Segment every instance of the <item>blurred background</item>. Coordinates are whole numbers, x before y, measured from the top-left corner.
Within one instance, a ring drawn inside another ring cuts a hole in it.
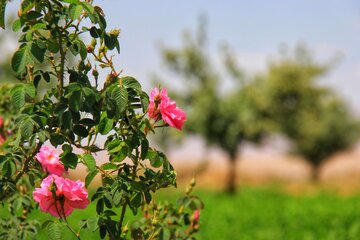
[[[153,143],[168,154],[178,173],[179,190],[174,191],[174,195],[186,187],[192,177],[196,177],[198,193],[205,201],[205,208],[201,214],[202,229],[199,234],[199,239],[359,239],[360,229],[360,91],[360,3],[354,0],[338,1],[208,1],[142,1],[105,0],[96,2],[103,8],[108,20],[109,29],[120,28],[121,54],[113,59],[124,74],[136,77],[148,91],[158,84],[167,89],[179,107],[186,111],[188,119],[184,130],[163,129],[152,139]],[[9,63],[12,53],[17,47],[17,36],[9,30],[0,33],[1,50],[0,65],[1,96],[0,103],[3,116],[14,114],[6,107],[6,91],[13,80]],[[12,1],[9,12],[15,16],[18,2]],[[106,155],[100,154],[97,159],[107,159]],[[8,13],[10,26],[13,17]]]

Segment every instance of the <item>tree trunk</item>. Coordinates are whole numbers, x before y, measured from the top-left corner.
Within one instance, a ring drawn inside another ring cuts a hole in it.
[[[311,179],[313,183],[318,183],[319,181],[320,173],[319,175],[320,167],[318,165],[314,165],[312,171],[311,175]]]
[[[229,168],[228,177],[227,181],[226,192],[230,194],[235,194],[236,192],[236,158],[235,156],[231,156],[229,159]]]

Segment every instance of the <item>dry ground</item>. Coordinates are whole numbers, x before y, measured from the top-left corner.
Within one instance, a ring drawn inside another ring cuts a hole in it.
[[[311,181],[311,175],[312,167],[303,159],[293,156],[285,155],[278,152],[264,151],[246,151],[238,156],[236,168],[238,175],[237,182],[239,185],[244,184],[265,184],[285,186],[289,190],[296,192],[310,191],[315,186]],[[179,187],[184,187],[190,180],[194,176],[196,176],[198,187],[204,188],[219,189],[223,188],[225,183],[228,169],[228,162],[225,154],[220,151],[212,150],[205,155],[197,154],[193,152],[185,154],[179,154],[179,152],[170,152],[169,157],[178,174]],[[354,149],[336,154],[325,161],[320,167],[319,182],[316,187],[320,186],[326,188],[338,190],[343,193],[360,192],[360,148],[354,148]],[[68,175],[85,178],[86,172],[84,168],[79,168],[74,171],[70,171]],[[106,156],[99,155],[99,159],[105,159]]]

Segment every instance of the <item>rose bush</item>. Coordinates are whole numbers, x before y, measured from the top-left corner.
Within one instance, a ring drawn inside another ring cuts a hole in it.
[[[49,239],[61,239],[62,227],[66,228],[80,240],[82,231],[93,232],[103,238],[107,236],[111,239],[125,239],[131,237],[138,239],[168,239],[172,238],[189,239],[198,229],[193,227],[189,216],[203,206],[196,197],[189,194],[183,199],[179,209],[172,208],[171,213],[178,218],[185,220],[177,223],[176,227],[154,220],[151,224],[133,225],[125,218],[127,210],[135,215],[141,210],[144,214],[138,219],[157,219],[157,211],[164,211],[168,208],[166,204],[159,204],[155,211],[146,212],[147,207],[156,205],[152,195],[160,189],[176,185],[176,174],[167,156],[150,145],[147,135],[155,133],[157,128],[168,126],[181,129],[186,119],[185,113],[168,97],[165,89],[153,91],[150,98],[135,78],[121,75],[122,71],[117,69],[113,61],[112,50],[120,51],[118,36],[120,31],[116,29],[108,30],[104,13],[100,6],[94,6],[92,0],[22,0],[17,18],[13,24],[13,30],[21,32],[19,49],[15,53],[12,59],[12,67],[20,83],[15,85],[10,92],[10,105],[15,107],[14,133],[3,139],[4,150],[0,158],[0,200],[7,208],[9,212],[0,221],[0,238],[9,239],[35,239],[41,226],[47,231]],[[82,219],[78,228],[69,225],[67,220],[75,208],[85,209],[91,201],[96,207],[96,212],[88,219]],[[76,169],[79,163],[86,168],[87,174],[84,182],[63,178],[63,173],[70,169]],[[41,219],[30,220],[31,212],[39,206],[41,210],[55,216],[52,220],[41,223]],[[86,190],[98,174],[102,182],[91,197]],[[0,26],[4,27],[5,0],[0,4]],[[98,152],[105,152],[109,159],[99,162],[95,157]],[[47,90],[43,95],[38,93],[40,81],[46,85]],[[53,148],[62,149],[59,156],[54,153]],[[103,136],[104,141],[99,141],[99,136]],[[165,124],[156,124],[162,120]]]

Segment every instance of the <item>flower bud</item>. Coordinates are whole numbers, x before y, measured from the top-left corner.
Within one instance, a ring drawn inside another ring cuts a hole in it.
[[[88,45],[87,47],[87,51],[88,53],[92,53],[94,51],[94,47],[92,45]]]
[[[199,220],[200,214],[199,210],[195,210],[193,214],[193,219],[196,224]]]
[[[97,67],[95,67],[92,72],[92,74],[96,79],[99,75],[99,73],[96,68]]]
[[[111,36],[118,37],[120,33],[120,29],[114,29],[109,32],[109,33]]]

